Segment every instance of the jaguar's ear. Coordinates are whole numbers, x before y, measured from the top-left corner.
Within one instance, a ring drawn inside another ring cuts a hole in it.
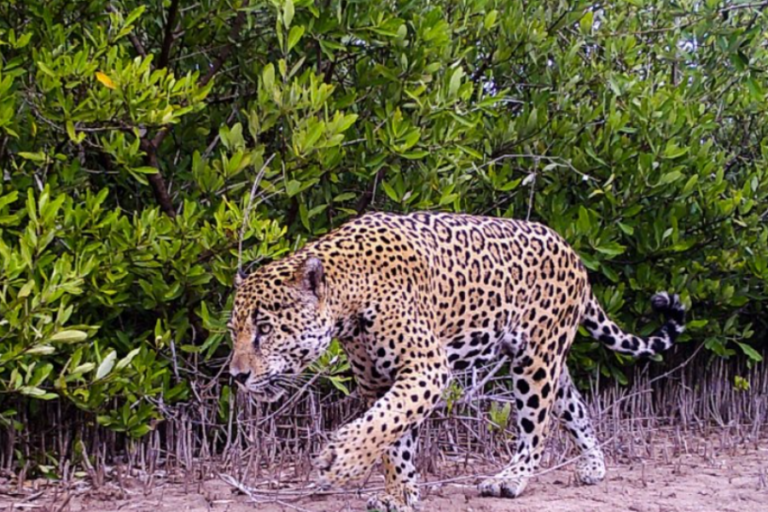
[[[244,281],[247,277],[247,275],[242,269],[238,269],[234,279],[234,284],[235,288],[239,288]]]
[[[320,259],[314,256],[310,256],[302,265],[299,270],[298,281],[302,290],[312,293],[319,299],[322,297],[325,291],[325,275],[323,265]]]

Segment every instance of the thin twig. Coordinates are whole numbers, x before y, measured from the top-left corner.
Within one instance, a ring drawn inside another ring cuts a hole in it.
[[[241,30],[246,20],[247,14],[246,8],[249,6],[249,0],[245,0],[242,5],[235,19],[232,23],[229,36],[230,43],[223,47],[217,58],[211,66],[207,74],[200,80],[199,85],[203,87],[216,75],[229,56]]]
[[[702,342],[695,350],[692,355],[680,364],[672,369],[649,380],[646,384],[646,389],[631,393],[620,398],[613,402],[610,407],[614,410],[621,403],[631,398],[651,392],[651,391],[648,387],[654,383],[662,379],[670,376],[670,375],[683,369],[695,358],[705,345]]]
[[[324,372],[318,372],[296,393],[283,405],[276,411],[263,419],[256,425],[261,425],[278,416],[291,406],[293,406],[303,395],[319,378],[325,374]]]
[[[266,171],[266,168],[275,156],[274,152],[264,163],[254,180],[251,190],[248,203],[244,212],[239,241],[238,246],[238,261],[237,268],[238,272],[242,272],[242,247],[243,241],[248,224],[249,216],[252,206],[253,206],[256,190]]]
[[[592,180],[593,181],[597,181],[593,177],[576,169],[571,163],[571,162],[562,158],[544,155],[528,154],[503,154],[479,166],[475,166],[475,170],[479,170],[504,160],[513,158],[532,159],[535,161],[545,161],[560,167],[565,167],[577,174],[581,176],[584,181]]]
[[[526,221],[530,221],[531,213],[532,213],[533,205],[535,197],[535,187],[537,179],[537,175],[535,172],[530,175],[531,177],[530,189],[528,207],[526,217]]]

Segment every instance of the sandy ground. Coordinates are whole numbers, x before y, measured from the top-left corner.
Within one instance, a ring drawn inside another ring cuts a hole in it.
[[[553,511],[564,512],[586,511],[681,512],[715,511],[720,512],[768,512],[768,438],[759,443],[730,450],[727,454],[701,456],[688,454],[666,460],[647,460],[626,464],[611,464],[605,482],[591,487],[578,485],[570,468],[562,468],[535,478],[522,496],[515,500],[480,498],[472,481],[434,485],[423,489],[422,512],[498,512],[502,511],[531,512]],[[295,497],[290,490],[275,497],[247,496],[219,479],[185,486],[181,483],[160,482],[146,495],[141,485],[124,482],[122,488],[111,484],[96,490],[83,486],[78,490],[68,492],[60,490],[30,491],[25,495],[0,494],[0,511],[34,510],[43,512],[122,511],[179,512],[288,512],[297,511],[328,512],[364,511],[366,496],[351,492],[332,495]],[[380,481],[370,481],[369,486],[379,485]]]

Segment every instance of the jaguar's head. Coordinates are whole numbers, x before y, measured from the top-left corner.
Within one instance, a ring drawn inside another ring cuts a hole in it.
[[[327,301],[328,289],[322,261],[316,257],[311,256],[300,259],[293,257],[271,263],[246,276],[239,274],[235,281],[236,289],[233,310],[229,326],[233,343],[230,374],[260,401],[275,402],[285,393],[285,386],[328,348],[332,338],[333,324]]]

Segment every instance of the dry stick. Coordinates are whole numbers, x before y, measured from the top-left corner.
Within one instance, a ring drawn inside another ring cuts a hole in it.
[[[490,372],[478,383],[467,391],[462,399],[457,402],[459,404],[468,403],[477,391],[484,388],[485,386],[496,374],[505,364],[509,362],[506,354],[503,354],[498,362]]]
[[[254,492],[249,488],[229,475],[218,473],[220,479],[249,497],[254,503],[263,503],[267,502],[266,500],[260,499],[256,497]],[[271,502],[276,503],[282,506],[287,507],[300,512],[312,512],[306,509],[274,498],[267,501]]]
[[[384,490],[383,486],[370,488],[348,490],[326,491],[315,491],[311,490],[303,491],[272,491],[266,490],[250,489],[249,496],[253,494],[268,496],[276,496],[280,495],[294,497],[304,497],[330,495],[338,495],[367,494]],[[441,485],[449,483],[457,483],[469,480],[475,480],[479,478],[489,478],[494,475],[474,474],[469,474],[451,478],[425,482],[420,482],[415,485],[420,487]],[[543,476],[578,461],[583,455],[579,455],[566,460],[561,463],[541,471],[532,474],[531,478]],[[596,445],[601,448],[614,440],[621,433],[617,431],[608,439]],[[220,473],[219,477],[229,477]]]
[[[306,497],[320,495],[343,495],[371,493],[381,491],[380,487],[362,489],[331,491],[271,491],[251,490],[251,494],[272,495],[280,495],[298,497]],[[442,480],[418,483],[417,486],[431,486],[490,477],[490,475],[472,474]],[[695,357],[704,345],[702,344],[695,350],[693,354],[682,363],[674,368],[648,381],[647,386],[685,368]],[[539,477],[560,469],[581,459],[584,454],[580,454],[556,465],[531,475],[531,477]],[[470,394],[485,385],[498,370],[506,360],[501,360],[488,376],[470,390]],[[614,409],[622,402],[637,395],[648,392],[648,389],[617,399],[610,407]],[[601,448],[612,442],[621,432],[616,431],[610,438],[596,445]]]
[[[248,204],[246,207],[243,218],[243,223],[241,229],[238,246],[238,263],[237,268],[238,272],[242,272],[242,247],[243,241],[248,224],[248,220],[251,209],[253,205],[253,202],[256,190],[266,171],[266,168],[276,155],[272,154],[264,163],[254,180],[251,190]]]
[[[649,386],[655,382],[667,377],[672,374],[685,368],[698,354],[704,346],[704,344],[700,344],[696,349],[693,354],[679,365],[666,372],[651,379],[645,385]],[[624,396],[616,400],[610,407],[614,410],[621,403],[631,398],[650,392],[650,389],[645,389]],[[603,413],[599,416],[602,417]]]
[[[384,487],[375,487],[371,488],[360,488],[352,490],[324,491],[283,491],[265,492],[260,490],[252,489],[247,494],[252,497],[252,494],[271,495],[279,495],[300,497],[320,495],[338,495],[361,494],[377,492],[384,490]],[[474,394],[488,383],[508,360],[508,357],[502,357],[488,374],[478,383],[468,390],[466,394],[458,403],[467,403]],[[221,479],[241,490],[245,488],[244,484],[237,482],[237,486],[227,479],[235,480],[227,475],[219,474]],[[293,400],[271,415],[260,422],[259,425],[263,424],[266,420],[276,416],[296,400]],[[300,390],[300,394],[304,393],[309,386],[321,375],[319,373]],[[464,476],[463,479],[478,478],[480,475]],[[437,482],[425,482],[417,485],[433,485]]]
[[[348,490],[294,490],[261,490],[248,487],[237,481],[229,475],[218,473],[219,478],[251,497],[256,496],[268,496],[273,497],[281,495],[287,497],[292,497],[299,498],[317,496],[350,495],[357,494],[366,494],[386,490],[383,486],[369,488]]]
[[[325,374],[325,372],[318,372],[289,400],[281,407],[276,411],[268,416],[259,421],[256,425],[257,427],[276,417],[284,411],[289,407],[295,404],[298,400],[311,386],[319,377]]]
[[[530,221],[531,213],[532,213],[533,205],[535,197],[535,189],[537,178],[536,171],[529,176],[532,176],[530,187],[529,201],[527,210],[526,221]]]

